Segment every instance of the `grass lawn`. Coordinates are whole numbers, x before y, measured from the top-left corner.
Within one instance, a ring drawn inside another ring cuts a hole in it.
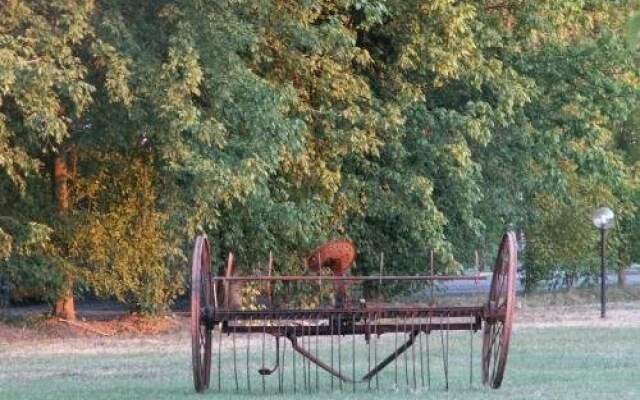
[[[262,393],[262,380],[256,371],[261,365],[260,340],[253,341],[249,350],[254,356],[250,364],[251,394],[247,393],[246,354],[246,339],[238,337],[236,361],[240,391],[236,391],[232,352],[228,348],[221,362],[222,391],[217,386],[218,366],[215,360],[212,375],[212,388],[203,394],[195,394],[192,384],[190,357],[190,339],[186,328],[176,333],[140,338],[96,338],[31,340],[0,344],[0,399],[15,400],[74,399],[92,400],[137,399],[261,399],[266,398],[289,399],[309,398],[318,399],[333,399],[337,396],[348,399],[425,399],[640,399],[640,325],[618,324],[614,322],[607,323],[579,323],[580,317],[574,317],[571,326],[551,318],[540,324],[526,322],[526,315],[520,316],[513,335],[506,375],[501,390],[485,389],[480,382],[480,360],[481,334],[473,335],[473,352],[470,351],[471,334],[464,332],[450,333],[449,390],[444,389],[441,336],[434,332],[430,339],[430,367],[431,387],[422,387],[419,366],[416,377],[417,389],[413,389],[413,373],[412,352],[406,351],[407,358],[401,357],[397,365],[390,364],[380,376],[377,390],[368,391],[366,384],[358,386],[354,392],[351,385],[345,384],[340,394],[336,380],[332,392],[328,375],[320,370],[319,392],[315,387],[316,371],[312,365],[309,377],[298,355],[294,369],[291,348],[286,349],[285,394],[277,394],[278,374],[265,378],[266,393]],[[368,361],[363,339],[359,337],[353,343],[350,338],[342,339],[342,369],[349,375],[354,364],[366,369]],[[379,344],[379,359],[394,348],[394,335],[388,335]],[[473,354],[473,384],[469,382],[470,358]],[[304,378],[311,379],[310,394],[305,394]],[[350,355],[352,346],[356,346],[358,357],[353,361]],[[624,316],[639,317],[638,312],[626,310]],[[297,387],[293,394],[292,379],[295,370]],[[229,338],[224,338],[223,347],[233,346]],[[268,352],[265,364],[271,364],[273,357]],[[395,371],[399,376],[396,386]]]

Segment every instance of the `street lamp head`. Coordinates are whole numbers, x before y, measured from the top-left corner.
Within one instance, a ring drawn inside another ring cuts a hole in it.
[[[596,210],[593,215],[593,222],[596,228],[605,230],[611,228],[614,223],[615,215],[611,209],[607,207],[603,207]]]

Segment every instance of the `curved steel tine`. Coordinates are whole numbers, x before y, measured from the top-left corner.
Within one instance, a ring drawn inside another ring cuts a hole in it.
[[[316,358],[318,357],[319,341],[319,324],[320,326],[319,319],[315,321],[316,326],[315,347],[315,354]],[[319,390],[319,371],[317,363],[315,366],[315,372],[316,392],[320,391]]]
[[[414,390],[417,389],[416,365],[416,361],[415,348],[413,345],[411,349],[412,364],[413,386]],[[412,315],[411,324],[411,331],[414,335],[416,333],[415,326],[415,319],[414,315]],[[419,330],[417,334],[419,335]]]
[[[218,348],[218,390],[221,391],[221,381],[222,381],[221,377],[221,373],[222,367],[221,368],[222,350],[222,328],[223,324],[221,322],[219,331]]]
[[[279,392],[282,393],[283,391],[284,375],[285,371],[286,359],[285,355],[286,353],[286,341],[283,341],[282,352],[282,366],[278,369],[279,375],[279,379],[278,383],[279,387]],[[278,318],[278,327],[282,327],[281,321],[279,315]],[[283,332],[279,332],[279,334],[281,333]]]
[[[306,362],[307,374],[307,392],[311,392],[311,363],[307,358]],[[307,325],[307,348],[311,350],[311,325]]]
[[[380,337],[378,333],[378,326],[377,321],[374,327],[375,342],[374,353],[374,361],[375,365],[378,365],[378,346],[380,338]],[[378,391],[379,389],[379,378],[377,373],[375,376],[375,386]]]
[[[237,367],[237,353],[236,340],[237,322],[237,318],[236,318],[233,325],[232,339],[233,357],[233,364],[235,383],[236,387],[236,391],[239,391],[239,385]]]
[[[281,337],[277,336],[275,337],[276,343],[276,359],[273,367],[272,368],[268,368],[264,366],[257,371],[260,375],[264,377],[270,375],[274,372],[280,368],[280,359],[279,342],[280,338]],[[265,346],[263,341],[263,351]],[[263,360],[264,358],[264,350],[263,352]],[[264,361],[263,364],[264,365]]]
[[[312,388],[312,378],[311,365],[311,361],[307,359],[307,380],[308,392],[311,392]],[[307,347],[311,353],[312,347],[313,349],[312,344],[311,338],[313,334],[312,329],[312,323],[310,320],[309,323],[307,327]]]
[[[262,371],[266,371],[265,362],[265,356],[266,334],[266,325],[267,321],[263,319],[262,324],[263,330],[262,334],[261,363],[261,369],[257,372],[259,372],[261,376],[263,393],[266,392],[266,379],[265,374],[262,373]]]
[[[368,365],[367,370],[370,371],[371,369],[371,335],[370,326],[367,320],[366,330],[367,328],[367,335],[370,339],[366,342],[368,357]],[[367,380],[367,390],[371,390],[371,379]]]
[[[469,364],[470,375],[469,378],[469,385],[471,389],[473,386],[473,344],[474,340],[473,322],[470,322],[470,327],[469,331],[470,343]]]
[[[446,331],[444,328],[444,317],[440,314],[440,324],[442,352],[443,362],[443,368],[445,380],[445,390],[448,390],[449,386],[448,375],[448,344],[449,346],[448,339],[448,333],[449,335],[448,325]],[[444,340],[446,335],[446,341]]]
[[[308,389],[307,386],[307,363],[305,357],[302,357],[302,371],[303,377],[302,375],[303,385],[303,389],[306,393]],[[302,325],[301,330],[301,335],[302,343],[304,344],[305,337],[304,332],[304,325]]]
[[[424,374],[423,349],[423,332],[424,334],[422,327],[422,318],[420,318],[419,321],[419,328],[418,326],[419,334],[419,338],[418,336],[419,344],[419,361],[420,369],[421,387],[425,386]]]
[[[293,380],[293,390],[295,394],[297,391],[297,374],[296,355],[296,351],[292,349],[292,360],[293,366],[292,364]],[[293,336],[295,337],[296,336],[295,332],[296,328],[295,326],[291,329],[293,329]],[[292,332],[288,332],[289,335]]]
[[[447,320],[446,341],[446,352],[447,368],[447,372],[446,383],[447,391],[449,388],[449,360],[450,340],[449,342],[450,336],[450,315],[448,311],[447,314]]]
[[[408,357],[407,352],[403,352],[404,365],[405,373],[406,387],[409,387],[409,380],[408,361]],[[406,316],[404,316],[403,319],[403,342],[406,342],[407,333],[406,331],[407,323]],[[410,347],[413,349],[413,346]]]
[[[449,347],[450,329],[450,315],[448,311],[447,314],[447,320],[446,341],[446,355],[447,367],[446,386],[447,391],[449,388],[449,353],[450,345]]]
[[[311,361],[308,359],[306,359],[307,377],[307,391],[310,393],[312,389],[312,382]],[[309,350],[309,352],[311,352],[313,347],[312,346],[311,338],[312,334],[312,325],[311,321],[309,321],[307,327],[307,337],[306,335],[307,342],[307,347]]]
[[[331,368],[333,371],[334,367],[334,328],[333,324],[332,319],[329,319],[329,325],[331,330],[330,341],[331,354],[330,359]],[[334,389],[334,378],[332,374],[330,378],[331,380],[331,391],[335,390]]]
[[[246,335],[247,339],[246,356],[246,370],[247,386],[248,392],[251,392],[250,371],[250,355],[251,333],[247,333]],[[250,317],[249,322],[249,326],[253,328],[253,319],[254,318]]]
[[[399,387],[398,386],[398,372],[397,357],[394,357],[394,380],[395,388]],[[398,338],[399,328],[397,319],[395,320],[395,324],[394,343],[394,348],[397,349],[398,347]]]
[[[427,364],[427,385],[430,390],[431,386],[431,378],[430,371],[431,373],[430,364],[430,347],[429,343],[431,330],[430,325],[431,327],[432,318],[431,313],[429,313],[428,322],[428,328],[426,334],[425,340],[426,344]]]
[[[341,344],[342,340],[342,313],[339,313],[338,316],[338,370],[340,375],[342,375],[342,348]],[[339,388],[342,392],[342,389],[343,383],[341,378],[339,381]]]
[[[311,322],[310,321],[310,325],[308,327],[308,332],[307,341],[310,352],[313,347],[312,346],[312,337],[313,333],[312,330],[313,326]],[[312,378],[311,367],[311,363],[312,362],[308,361],[308,380],[309,392],[313,391],[312,390]]]
[[[354,393],[356,390],[356,385],[355,387],[357,377],[356,376],[356,370],[355,349],[355,341],[356,337],[355,332],[355,313],[352,313],[351,326],[352,330],[351,334],[352,338],[352,382],[353,380],[352,387]]]

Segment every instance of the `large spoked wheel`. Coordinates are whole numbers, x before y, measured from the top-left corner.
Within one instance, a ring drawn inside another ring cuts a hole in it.
[[[211,306],[211,288],[210,269],[211,261],[208,241],[205,236],[198,236],[196,240],[192,255],[191,307],[192,362],[193,368],[194,385],[197,392],[201,392],[209,387],[211,366],[212,336],[212,332],[202,321],[203,308]]]
[[[493,388],[500,388],[505,370],[512,328],[513,309],[515,299],[517,259],[517,244],[514,232],[509,232],[503,236],[500,247],[491,285],[485,319],[483,339],[483,383]]]

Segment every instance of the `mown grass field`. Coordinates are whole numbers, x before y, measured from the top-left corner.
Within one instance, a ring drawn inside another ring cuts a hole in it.
[[[412,353],[398,361],[399,379],[396,388],[393,363],[380,376],[377,390],[368,390],[367,384],[358,386],[354,392],[352,386],[345,384],[341,393],[336,380],[332,392],[329,378],[320,370],[320,392],[315,391],[315,367],[310,367],[311,377],[307,376],[299,355],[293,368],[290,347],[287,354],[285,393],[279,394],[277,388],[277,373],[266,379],[267,392],[262,393],[262,380],[255,370],[261,366],[261,348],[252,341],[250,351],[254,356],[250,365],[252,394],[246,391],[246,345],[243,339],[238,339],[236,361],[240,391],[236,391],[231,342],[227,337],[222,346],[228,348],[221,363],[222,391],[217,390],[218,367],[214,360],[212,389],[203,394],[195,394],[192,385],[190,358],[190,339],[186,328],[174,333],[142,338],[97,338],[30,340],[0,344],[0,399],[12,400],[77,399],[104,400],[127,399],[297,399],[301,398],[320,399],[414,399],[418,398],[443,399],[640,399],[640,324],[628,320],[640,318],[639,304],[625,306],[624,310],[610,310],[607,321],[598,321],[596,307],[587,311],[588,318],[568,311],[537,310],[519,315],[513,336],[506,375],[502,389],[497,390],[485,389],[480,383],[480,357],[481,335],[475,334],[473,341],[473,353],[470,352],[471,334],[464,332],[450,334],[449,373],[449,390],[445,390],[442,364],[441,337],[433,333],[430,343],[431,388],[422,387],[419,368],[416,377],[417,390],[413,388]],[[353,344],[350,339],[343,339],[343,370],[350,373],[353,363],[350,353]],[[357,367],[366,367],[367,356],[361,337],[355,343],[357,354]],[[393,349],[394,339],[392,335],[380,342],[380,355]],[[473,383],[469,382],[470,353],[473,355]],[[311,379],[310,393],[305,393],[303,378]],[[292,379],[295,369],[297,388],[293,394]],[[272,358],[268,354],[266,364],[271,364]],[[404,375],[405,367],[409,372],[408,378]]]

